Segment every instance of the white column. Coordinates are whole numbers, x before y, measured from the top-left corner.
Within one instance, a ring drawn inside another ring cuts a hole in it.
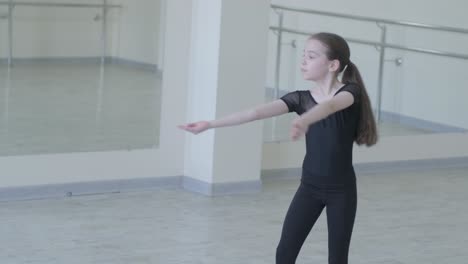
[[[231,113],[255,106],[264,102],[265,71],[270,0],[193,0],[192,5],[192,23],[190,56],[179,62],[182,69],[189,63],[189,82],[187,86],[187,121],[210,120],[225,116]],[[263,122],[256,122],[234,127],[218,128],[195,136],[190,134],[186,136],[184,180],[183,184],[186,189],[210,195],[226,193],[260,190],[260,181]]]

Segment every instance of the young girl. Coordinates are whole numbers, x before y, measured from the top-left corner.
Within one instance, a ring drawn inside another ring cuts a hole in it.
[[[328,234],[329,264],[348,264],[348,253],[355,217],[357,201],[356,179],[352,162],[352,155],[354,142],[371,146],[377,142],[377,131],[370,101],[358,69],[350,60],[350,51],[347,42],[340,36],[330,33],[319,33],[309,37],[305,46],[301,69],[304,79],[314,81],[316,85],[311,89],[291,92],[272,102],[213,121],[202,121],[179,126],[182,129],[197,134],[211,128],[237,125],[252,121],[271,117],[295,111],[299,116],[293,121],[290,134],[293,141],[305,135],[306,143],[306,154],[303,162],[301,182],[285,217],[281,237],[276,252],[276,264],[294,263],[305,240],[322,211],[326,207]],[[338,80],[338,75],[343,72],[342,80]]]

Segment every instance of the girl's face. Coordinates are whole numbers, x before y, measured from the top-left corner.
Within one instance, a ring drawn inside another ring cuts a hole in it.
[[[336,70],[336,63],[339,67],[339,63],[336,59],[331,61],[326,57],[327,47],[323,45],[320,41],[314,39],[310,39],[306,42],[302,62],[300,66],[303,77],[306,80],[315,81],[323,79],[329,74],[335,74]]]

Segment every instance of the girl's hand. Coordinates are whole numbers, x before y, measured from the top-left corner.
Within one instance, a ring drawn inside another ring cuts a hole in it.
[[[291,139],[294,141],[305,135],[308,129],[308,125],[306,124],[305,124],[304,120],[299,117],[300,118],[296,118],[292,123],[290,134]]]
[[[192,133],[196,135],[210,128],[210,123],[207,121],[200,121],[198,122],[181,125],[178,126],[178,128]]]

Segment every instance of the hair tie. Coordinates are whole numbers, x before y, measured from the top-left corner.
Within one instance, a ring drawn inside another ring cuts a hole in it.
[[[347,68],[349,64],[350,63],[346,64],[344,68],[343,67],[343,72],[346,71]]]

